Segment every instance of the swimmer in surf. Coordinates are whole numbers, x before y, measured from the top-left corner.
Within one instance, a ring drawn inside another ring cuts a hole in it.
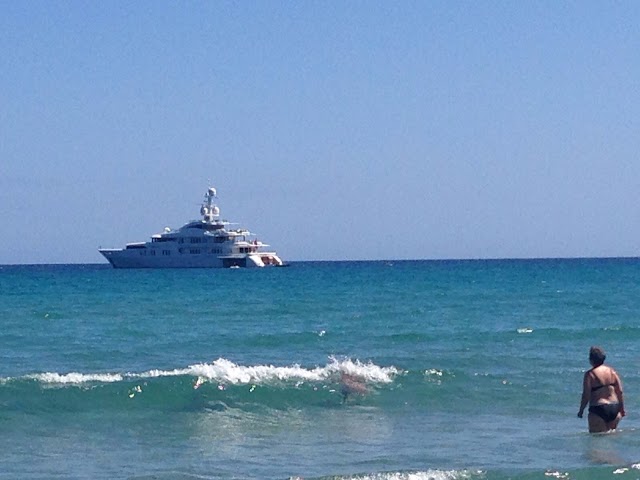
[[[347,401],[348,396],[354,394],[360,395],[364,395],[368,393],[368,389],[366,385],[362,379],[355,375],[344,373],[342,373],[340,378],[341,386],[341,391],[343,398],[343,403]]]
[[[590,433],[601,433],[616,429],[619,422],[625,415],[623,393],[621,380],[615,369],[604,365],[606,354],[600,347],[592,346],[589,355],[589,360],[592,368],[584,373],[582,396],[578,416],[582,419],[584,410],[589,404],[588,425]]]

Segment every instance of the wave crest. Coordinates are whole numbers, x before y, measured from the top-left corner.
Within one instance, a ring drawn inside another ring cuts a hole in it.
[[[394,367],[381,367],[371,363],[364,364],[357,360],[348,359],[340,361],[334,358],[326,366],[309,369],[296,365],[281,367],[270,365],[244,366],[238,365],[226,359],[220,358],[210,364],[200,364],[189,367],[189,373],[207,380],[233,384],[265,384],[299,382],[319,382],[336,380],[340,374],[344,373],[356,376],[369,383],[391,383],[394,377],[399,371]]]
[[[81,385],[89,383],[111,383],[135,379],[150,379],[164,377],[189,376],[197,377],[199,382],[216,382],[235,385],[249,384],[274,386],[302,382],[337,382],[342,373],[356,376],[366,382],[384,384],[393,382],[394,377],[402,371],[392,367],[382,367],[369,362],[364,364],[358,360],[346,359],[339,360],[331,356],[328,365],[308,368],[296,364],[288,366],[260,365],[249,366],[239,365],[227,359],[220,358],[211,363],[194,364],[188,367],[169,370],[155,369],[139,373],[89,373],[71,372],[67,373],[49,372],[30,374],[21,378],[49,385]],[[8,381],[17,379],[3,379],[3,383]]]
[[[76,372],[72,372],[65,374],[61,374],[54,372],[47,372],[43,373],[33,374],[25,376],[26,379],[37,381],[44,384],[59,384],[63,385],[68,384],[80,384],[92,382],[106,383],[110,383],[122,381],[125,377],[123,375],[115,373],[97,374],[84,374]]]
[[[337,477],[331,477],[331,479],[338,480],[468,480],[476,478],[484,478],[485,473],[481,471],[459,470],[436,470],[432,470],[409,472],[388,472],[350,475]],[[293,477],[288,480],[301,480],[301,477]]]

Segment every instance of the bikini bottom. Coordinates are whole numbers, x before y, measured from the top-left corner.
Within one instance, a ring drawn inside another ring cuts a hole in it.
[[[620,405],[617,403],[613,403],[609,404],[602,404],[589,407],[589,413],[592,413],[598,416],[604,420],[604,422],[609,423],[615,420],[617,416],[620,411]]]

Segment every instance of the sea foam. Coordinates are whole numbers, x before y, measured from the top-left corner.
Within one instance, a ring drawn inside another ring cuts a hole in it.
[[[482,471],[454,470],[425,470],[427,471],[407,472],[389,472],[366,474],[362,474],[350,476],[338,477],[331,478],[339,478],[342,480],[466,480],[474,478],[483,478],[484,475]],[[289,480],[301,480],[295,477]]]
[[[28,375],[24,378],[35,380],[45,384],[79,384],[91,382],[109,383],[122,381],[124,377],[120,374],[113,374],[109,373],[105,374],[85,374],[74,372],[63,374],[52,372],[43,373]]]
[[[331,357],[329,363],[323,367],[305,368],[296,364],[289,366],[259,365],[253,366],[246,366],[238,365],[224,358],[220,358],[210,364],[200,364],[189,367],[189,373],[202,379],[232,384],[272,384],[294,382],[320,382],[336,380],[342,372],[356,376],[369,383],[390,383],[400,371],[394,367],[381,367],[371,363],[363,363],[358,360],[354,361],[350,359],[339,360]]]
[[[238,365],[227,359],[220,358],[211,363],[194,364],[188,367],[169,370],[154,369],[138,373],[86,373],[72,372],[68,373],[46,372],[27,375],[23,378],[51,385],[80,385],[88,383],[110,383],[133,379],[185,376],[197,377],[200,384],[206,381],[237,385],[246,384],[254,384],[275,385],[296,382],[316,382],[337,381],[342,373],[356,376],[368,383],[391,383],[400,370],[394,367],[383,367],[370,363],[363,363],[359,360],[345,359],[339,360],[331,356],[328,365],[306,368],[296,364],[288,366],[260,365]],[[2,379],[6,382],[12,379]]]

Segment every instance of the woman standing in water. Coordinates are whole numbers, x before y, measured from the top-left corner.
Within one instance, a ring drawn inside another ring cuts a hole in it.
[[[585,407],[589,404],[588,424],[590,433],[605,432],[616,428],[621,418],[625,416],[623,394],[621,381],[619,376],[613,368],[604,365],[606,354],[600,347],[592,346],[589,353],[589,360],[593,368],[584,373],[582,396],[578,416],[582,418]]]

